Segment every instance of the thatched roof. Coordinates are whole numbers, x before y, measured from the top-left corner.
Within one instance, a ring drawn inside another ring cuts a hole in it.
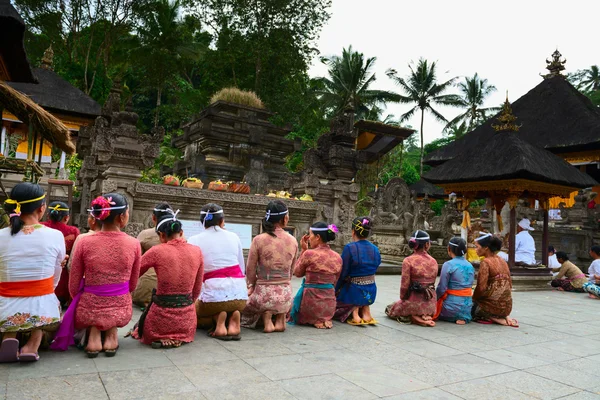
[[[94,119],[101,114],[101,106],[89,96],[62,78],[52,70],[41,68],[35,68],[34,73],[38,80],[39,84],[27,83],[8,82],[10,86],[28,96],[39,105],[46,109],[89,118]]]
[[[497,132],[479,147],[469,149],[425,174],[423,178],[434,184],[472,182],[482,182],[513,179],[523,179],[576,188],[584,188],[594,186],[598,184],[595,180],[583,173],[560,157],[541,148],[534,146],[523,139],[521,132],[505,132]]]
[[[401,143],[412,134],[415,130],[387,124],[381,122],[365,120],[359,120],[354,125],[357,131],[358,140],[359,146],[361,143],[360,137],[363,133],[369,135],[369,139],[365,140],[366,145],[356,148],[363,153],[364,162],[369,163],[375,162]]]
[[[228,88],[224,88],[215,93],[211,98],[211,104],[221,101],[247,106],[259,109],[266,109],[261,99],[255,93],[251,91],[242,90],[235,87],[230,87]]]
[[[11,4],[9,0],[0,0],[0,57],[7,69],[11,80],[21,82],[36,82],[33,75],[25,52],[23,40],[25,31],[25,25],[19,14]]]
[[[70,132],[64,124],[26,96],[9,86],[6,82],[0,81],[0,108],[4,108],[16,116],[22,121],[30,125],[46,140],[59,148],[68,154],[75,153],[75,146],[71,139]]]
[[[421,179],[408,187],[409,189],[417,194],[417,196],[422,197],[426,195],[430,198],[446,198],[445,190],[423,179]]]
[[[519,133],[519,137],[532,145],[549,150],[555,154],[600,149],[600,109],[592,104],[590,100],[576,89],[562,76],[557,76],[545,80],[512,104],[512,108],[521,126]],[[433,152],[426,156],[424,162],[430,165],[437,165],[451,159],[472,148],[484,148],[496,133],[491,125],[496,123],[495,118],[491,118],[487,122],[461,138]]]

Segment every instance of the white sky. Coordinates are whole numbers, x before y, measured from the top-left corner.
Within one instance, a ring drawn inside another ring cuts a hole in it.
[[[565,73],[587,68],[593,64],[600,64],[599,27],[597,20],[600,10],[600,0],[572,0],[567,2],[531,0],[476,1],[472,0],[333,0],[332,17],[322,31],[317,47],[322,55],[341,54],[342,48],[351,45],[367,57],[377,57],[374,71],[377,78],[374,88],[399,91],[398,87],[384,74],[388,68],[395,68],[402,77],[408,74],[408,63],[421,57],[438,62],[438,79],[444,81],[454,76],[471,76],[476,72],[496,87],[497,91],[490,96],[486,106],[498,105],[503,102],[507,89],[511,103],[541,82],[540,73],[547,73],[545,61],[557,47],[567,60]],[[424,125],[425,144],[441,136],[443,125],[426,114]],[[316,57],[309,72],[312,77],[326,76],[327,69]],[[398,117],[411,108],[407,105],[388,105],[387,112]],[[439,111],[449,120],[459,114],[458,109],[439,107]],[[420,123],[420,112],[407,122],[418,130]]]

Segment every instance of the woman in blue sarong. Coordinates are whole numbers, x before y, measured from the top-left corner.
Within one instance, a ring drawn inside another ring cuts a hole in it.
[[[444,263],[441,271],[439,283],[436,292],[438,298],[436,313],[433,319],[438,319],[446,321],[455,322],[456,324],[463,325],[471,321],[472,297],[472,288],[475,272],[473,266],[464,258],[467,251],[466,241],[461,238],[455,237],[450,240],[447,251],[449,256],[453,259]]]
[[[372,220],[368,217],[358,217],[353,220],[352,227],[352,235],[353,241],[345,246],[342,253],[343,266],[341,274],[336,285],[336,296],[337,300],[335,318],[353,325],[373,325],[377,323],[370,313],[370,305],[374,303],[377,292],[375,280],[375,274],[381,262],[379,248],[367,240],[372,228]]]

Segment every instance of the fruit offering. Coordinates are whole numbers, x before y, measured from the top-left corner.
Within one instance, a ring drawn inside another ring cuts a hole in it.
[[[180,181],[178,177],[176,176],[171,175],[167,175],[163,177],[163,184],[173,186],[178,186],[180,185]]]
[[[218,181],[213,181],[209,183],[208,189],[210,190],[217,191],[228,191],[228,184],[226,183],[224,183],[220,180],[216,180]]]
[[[183,186],[187,188],[191,188],[202,189],[204,185],[204,184],[200,179],[196,178],[187,178],[182,182],[182,186]]]
[[[250,193],[250,187],[247,183],[243,182],[231,182],[228,184],[228,188],[229,192],[248,194]]]

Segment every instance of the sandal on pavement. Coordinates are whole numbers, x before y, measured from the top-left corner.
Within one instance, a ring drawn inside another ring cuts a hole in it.
[[[119,348],[119,346],[118,346],[114,349],[108,349],[104,350],[105,356],[108,357],[114,357],[116,354]]]
[[[34,362],[39,361],[39,357],[38,353],[21,353],[19,356],[19,361],[24,362]]]
[[[0,363],[16,362],[19,361],[18,353],[19,349],[19,341],[14,338],[8,338],[3,340],[0,346]]]

